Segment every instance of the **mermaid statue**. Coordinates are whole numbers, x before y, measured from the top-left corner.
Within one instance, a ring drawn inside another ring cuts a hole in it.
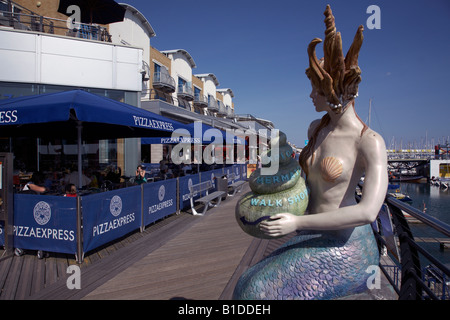
[[[388,183],[386,150],[383,138],[364,124],[355,112],[355,102],[361,77],[361,71],[358,65],[358,57],[363,38],[363,25],[359,27],[347,55],[343,55],[340,32],[336,32],[335,20],[329,5],[324,12],[326,29],[323,47],[325,58],[318,60],[315,49],[322,39],[314,38],[308,46],[309,66],[305,72],[312,84],[311,98],[317,112],[327,112],[322,118],[312,122],[308,130],[309,143],[301,152],[299,161],[309,189],[309,202],[305,214],[293,214],[289,212],[278,212],[259,223],[260,231],[269,237],[278,237],[297,232],[294,237],[270,255],[247,270],[240,278],[234,290],[233,299],[340,299],[368,290],[367,282],[372,273],[368,271],[368,267],[379,264],[379,251],[370,225],[376,218],[385,198]],[[361,200],[357,203],[355,199],[355,189],[363,174],[365,178]]]

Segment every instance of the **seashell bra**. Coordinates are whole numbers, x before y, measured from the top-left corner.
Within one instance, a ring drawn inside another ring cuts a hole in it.
[[[323,179],[328,182],[335,182],[336,179],[340,177],[343,171],[343,166],[341,161],[334,157],[325,157],[321,162],[321,174]]]

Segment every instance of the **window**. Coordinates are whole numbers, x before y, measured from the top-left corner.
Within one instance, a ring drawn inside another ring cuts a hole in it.
[[[201,92],[201,90],[199,88],[195,87],[194,88],[194,96],[196,100],[199,100]]]
[[[183,92],[185,91],[184,89],[186,86],[187,82],[183,79],[180,77],[178,77],[178,85],[179,91]]]
[[[162,69],[160,65],[156,63],[154,63],[154,77],[153,81],[156,82],[160,82],[161,80],[161,69]]]

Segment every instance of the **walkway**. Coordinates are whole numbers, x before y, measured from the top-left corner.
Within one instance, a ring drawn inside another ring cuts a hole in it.
[[[131,265],[127,269],[86,295],[84,299],[156,299],[165,300],[172,299],[217,300],[220,296],[248,248],[253,239],[242,231],[235,220],[234,209],[240,194],[232,198],[228,197],[218,208],[210,209],[206,215],[202,217],[196,216],[192,218],[198,220],[188,229],[170,240],[162,246]]]
[[[67,278],[70,274],[65,273],[67,265],[76,263],[73,259],[66,259],[52,256],[39,261],[34,255],[29,255],[7,259],[0,262],[0,277],[1,299],[157,299],[161,300],[182,298],[191,299],[219,299],[247,250],[254,239],[242,231],[235,220],[234,209],[239,196],[250,190],[247,183],[242,192],[223,201],[219,207],[209,209],[205,216],[196,216],[183,212],[179,215],[174,215],[151,226],[142,234],[138,232],[86,256],[81,267],[81,289],[69,290],[66,285]]]
[[[66,269],[69,264],[75,264],[75,260],[57,256],[39,260],[33,255],[11,258],[0,261],[0,299],[97,300],[134,299],[163,300],[178,299],[201,300],[231,300],[234,287],[240,275],[250,266],[269,254],[292,236],[271,240],[263,240],[251,237],[242,231],[235,220],[235,205],[240,196],[250,190],[247,183],[242,192],[233,197],[228,197],[219,207],[208,210],[205,216],[194,216],[185,212],[171,216],[148,227],[144,232],[137,232],[86,256],[81,267],[81,289],[68,290],[66,283],[68,276]],[[387,297],[365,296],[359,299],[384,299]]]

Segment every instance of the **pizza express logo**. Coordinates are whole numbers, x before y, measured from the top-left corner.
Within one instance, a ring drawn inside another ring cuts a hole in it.
[[[158,192],[158,197],[159,201],[163,201],[165,194],[165,186],[163,185],[161,185]]]
[[[113,216],[117,217],[121,213],[122,209],[122,201],[120,197],[120,196],[115,195],[111,200],[110,205],[110,211]]]
[[[164,209],[172,207],[174,204],[174,202],[172,198],[165,200],[164,201],[166,194],[165,186],[161,185],[158,190],[158,197],[159,203],[153,204],[148,207],[148,213],[151,214],[159,211]]]
[[[44,225],[48,223],[51,217],[51,208],[50,206],[47,202],[43,201],[39,201],[35,206],[33,210],[33,213],[35,221],[40,225]]]

